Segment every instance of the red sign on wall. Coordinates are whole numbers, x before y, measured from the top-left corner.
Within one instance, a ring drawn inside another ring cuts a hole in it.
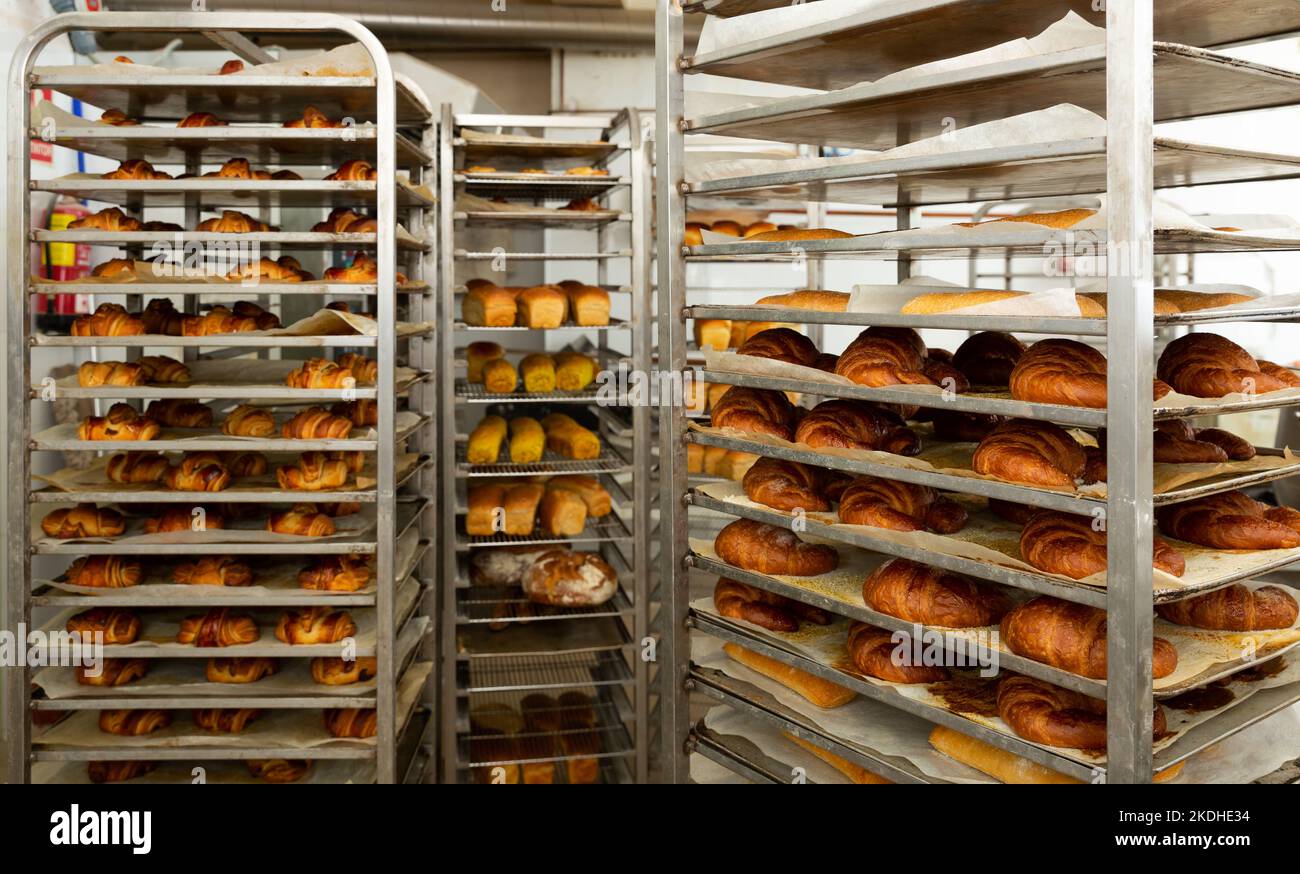
[[[34,137],[31,141],[31,160],[49,164],[53,163],[53,143]],[[34,107],[39,98],[48,101],[52,100],[52,92],[49,88],[31,92],[31,99]]]

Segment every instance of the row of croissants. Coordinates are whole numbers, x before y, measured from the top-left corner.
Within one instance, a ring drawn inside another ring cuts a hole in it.
[[[281,126],[285,128],[306,128],[311,129],[334,128],[343,128],[352,125],[351,121],[330,118],[313,106],[307,105],[301,116],[287,120]],[[188,115],[176,124],[177,128],[228,126],[226,122],[211,112],[197,111]],[[109,108],[103,112],[97,123],[120,127],[138,126],[142,123],[118,108]],[[227,74],[242,69],[242,62],[236,60],[227,62],[219,74]],[[236,64],[240,65],[238,69],[232,67]]]
[[[861,332],[839,356],[820,352],[810,339],[790,327],[775,327],[752,334],[737,350],[737,354],[759,357],[834,373],[863,386],[934,385],[959,394],[974,389],[1008,389],[1013,399],[1029,402],[1095,408],[1106,407],[1107,371],[1105,355],[1085,343],[1061,338],[1046,339],[1028,346],[1006,332],[981,332],[970,337],[953,353],[928,347],[915,330],[903,327],[870,327]],[[1300,376],[1287,367],[1256,358],[1226,337],[1210,333],[1192,333],[1174,340],[1164,349],[1157,363],[1152,395],[1156,401],[1172,392],[1204,398],[1217,398],[1236,393],[1259,394],[1300,387]]]
[[[255,285],[261,283],[293,283],[315,281],[315,275],[303,269],[300,262],[292,256],[284,255],[274,260],[265,257],[234,268],[226,274],[225,279],[247,285]],[[170,263],[161,260],[147,261],[120,258],[110,260],[95,266],[91,272],[92,277],[100,279],[146,279],[175,275],[175,271]],[[357,253],[347,266],[327,268],[323,274],[324,281],[341,284],[376,282],[378,277],[378,263],[373,257],[364,253]],[[336,302],[327,307],[349,312],[346,303]],[[404,274],[396,272],[397,284],[406,284],[408,280]],[[138,333],[162,333],[155,330],[146,330]],[[165,307],[164,303],[157,303],[158,308]]]
[[[357,635],[358,626],[349,613],[326,605],[317,605],[300,609],[286,610],[280,615],[274,631],[277,641],[292,645],[314,645],[339,643]],[[231,607],[217,607],[204,613],[182,617],[175,638],[176,643],[204,647],[221,647],[247,645],[259,641],[261,634],[256,618],[248,614],[236,613]],[[138,640],[142,630],[142,621],[137,613],[128,609],[99,607],[83,611],[69,618],[66,629],[86,637],[102,635],[103,645],[128,645]],[[332,573],[334,569],[328,566],[320,569],[325,574]],[[318,569],[314,566],[303,573],[316,573]]]
[[[173,724],[173,711],[160,709],[119,709],[101,711],[98,722],[100,731],[109,734],[132,737],[146,736],[167,728]],[[323,710],[323,726],[330,735],[338,738],[361,739],[373,737],[377,732],[377,713],[374,709],[341,708]],[[225,734],[238,734],[265,714],[261,708],[204,708],[191,711],[192,724],[202,731]]]
[[[298,503],[286,509],[269,509],[257,503],[236,501],[212,506],[136,503],[122,505],[127,513],[144,514],[143,534],[155,534],[230,528],[236,523],[247,523],[265,517],[265,530],[276,534],[312,537],[327,537],[337,533],[335,518],[359,512],[360,504],[352,502]],[[42,519],[41,528],[51,538],[65,540],[114,537],[126,532],[128,525],[126,515],[114,509],[91,504],[80,504],[52,511]]]
[[[266,783],[282,784],[298,782],[310,773],[313,765],[312,760],[268,759],[251,759],[245,761],[245,766],[252,777]],[[140,760],[114,760],[110,761],[92,761],[88,763],[87,770],[88,779],[94,784],[126,782],[148,774],[157,769],[158,763]]]
[[[229,554],[201,555],[167,567],[151,566],[147,575],[161,582],[165,579],[180,585],[243,587],[254,585],[263,573],[241,557]],[[367,587],[372,579],[371,562],[363,556],[347,555],[325,555],[317,558],[297,572],[297,583],[301,589],[335,592],[356,592]],[[146,578],[145,564],[137,557],[120,555],[79,556],[63,574],[64,581],[73,586],[92,588],[126,588],[140,585]],[[98,625],[84,629],[90,631],[101,630],[112,637],[117,624],[107,622],[105,615],[97,609],[78,615],[84,619],[102,620]],[[134,638],[139,623],[129,623],[119,629],[124,637]],[[129,620],[129,613],[114,612],[111,617],[117,622]]]
[[[136,657],[109,657],[101,660],[97,671],[83,665],[75,668],[77,681],[81,685],[99,687],[120,687],[132,684],[148,675],[153,667],[168,660]],[[204,675],[207,682],[234,685],[245,685],[257,682],[274,675],[280,670],[280,660],[268,657],[215,657],[207,659]],[[342,686],[369,682],[377,676],[377,660],[373,657],[345,658],[337,657],[314,657],[309,662],[310,675],[316,684],[331,686]]]
[[[328,408],[314,406],[299,411],[278,425],[274,414],[264,407],[240,404],[225,415],[219,429],[221,434],[240,437],[299,439],[346,439],[355,428],[376,426],[378,417],[376,400],[339,401]],[[152,400],[143,413],[124,402],[114,403],[104,416],[86,416],[78,426],[78,439],[91,441],[112,440],[145,441],[159,439],[163,428],[200,430],[214,428],[215,410],[200,402],[171,398]],[[120,367],[147,367],[141,359],[136,362],[92,362],[79,373],[84,385],[127,385],[174,382],[170,379],[146,378],[141,383],[114,381],[133,378],[133,370],[119,371]],[[173,374],[177,383],[188,383],[188,369],[170,359],[165,359],[185,371]],[[109,478],[119,482],[145,481],[128,477],[129,469],[119,478],[109,471]],[[127,456],[137,458],[157,453],[129,452]]]
[[[173,223],[154,221],[146,222],[129,215],[118,207],[109,207],[69,223],[68,230],[91,230],[111,232],[155,232],[176,233],[185,231],[183,227]],[[220,216],[200,221],[193,230],[197,232],[232,233],[236,234],[247,233],[276,232],[278,228],[237,210],[222,210]],[[312,226],[311,232],[334,234],[377,234],[377,221],[373,218],[343,207],[333,209],[325,220]]]

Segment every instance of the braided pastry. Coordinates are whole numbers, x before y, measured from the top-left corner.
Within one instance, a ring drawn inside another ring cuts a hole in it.
[[[208,708],[192,710],[192,720],[197,727],[205,731],[225,733],[241,733],[246,726],[260,717],[262,710],[253,708]]]
[[[323,722],[327,731],[334,737],[363,739],[376,736],[377,730],[377,711],[373,709],[345,708],[347,709],[329,709],[324,711]]]
[[[1224,337],[1208,333],[1192,333],[1176,339],[1168,344],[1157,362],[1157,376],[1171,385],[1179,393],[1201,397],[1221,397],[1235,393],[1265,393],[1300,386],[1300,377],[1289,370],[1267,361],[1257,360],[1241,347]]]
[[[733,428],[741,431],[768,435],[787,440],[793,438],[796,419],[795,408],[783,392],[732,386],[715,405],[712,412],[712,425],[719,428]]]
[[[205,677],[209,682],[233,684],[244,684],[256,682],[265,677],[276,673],[278,665],[275,659],[264,657],[223,657],[209,659],[206,664]]]
[[[77,436],[79,440],[155,440],[161,432],[161,426],[156,420],[139,414],[133,407],[124,403],[114,403],[104,417],[88,416],[79,424]]]
[[[272,514],[268,519],[267,530],[275,533],[300,536],[321,537],[333,535],[337,529],[329,516],[319,512],[311,504],[300,504],[287,511]]]
[[[198,452],[185,455],[179,464],[171,468],[164,477],[164,483],[170,489],[180,491],[220,491],[226,489],[231,483],[232,475],[219,455],[214,452]]]
[[[324,271],[323,277],[326,281],[345,283],[354,283],[375,282],[378,278],[378,262],[372,257],[363,253],[357,253],[349,266],[329,268]],[[409,281],[406,276],[400,272],[396,272],[395,279],[398,284],[405,284]]]
[[[249,760],[245,763],[251,775],[268,783],[281,784],[297,782],[307,775],[311,770],[312,762],[308,760],[297,760],[274,759],[270,760]]]
[[[372,385],[376,383],[378,372],[378,361],[357,353],[346,353],[337,359],[335,363],[339,366],[350,370],[358,385]]]
[[[145,710],[118,709],[101,711],[99,717],[99,728],[101,732],[122,736],[140,736],[150,734],[165,728],[171,724],[171,715],[169,711],[157,709]]]
[[[349,661],[335,657],[312,658],[310,665],[313,679],[319,685],[349,685],[370,680],[377,676],[377,660],[373,657],[365,657]]]
[[[208,313],[200,316],[184,316],[182,323],[182,336],[203,336],[249,332],[258,330],[257,319],[250,317],[240,316],[223,306],[212,307]]]
[[[145,326],[141,319],[127,312],[121,305],[110,303],[101,303],[93,314],[80,316],[73,323],[71,330],[72,336],[131,336],[145,334]]]
[[[342,439],[348,437],[353,427],[352,420],[326,411],[323,407],[313,406],[299,412],[281,426],[281,436],[287,439]]]
[[[340,488],[348,482],[349,468],[347,462],[329,458],[326,453],[318,451],[301,453],[294,466],[284,465],[277,467],[276,474],[278,484],[283,490],[317,491]]]
[[[181,336],[184,314],[177,311],[171,300],[167,298],[154,298],[149,301],[140,317],[145,327],[145,333],[154,335]]]
[[[907,384],[938,384],[924,370],[928,350],[917,332],[909,328],[871,327],[863,331],[841,354],[836,364],[835,372],[858,384],[873,387]]]
[[[191,382],[191,374],[188,368],[180,362],[167,356],[143,356],[136,362],[142,369],[145,381],[152,384],[166,384],[183,385]]]
[[[244,561],[232,556],[201,556],[193,561],[177,565],[173,572],[173,581],[178,584],[191,585],[208,585],[233,587],[250,586],[253,581],[253,574],[249,565]]]
[[[238,300],[231,309],[234,314],[242,318],[251,318],[255,321],[257,330],[272,330],[280,327],[281,323],[279,317],[261,306],[255,302],[246,300]]]
[[[846,646],[852,666],[862,674],[889,682],[907,684],[938,682],[949,678],[949,671],[942,666],[913,665],[909,663],[911,648],[906,640],[900,642],[895,640],[895,633],[885,629],[855,621],[850,626]]]
[[[122,534],[125,529],[125,519],[121,513],[109,508],[100,509],[93,503],[83,503],[70,508],[62,508],[51,511],[43,519],[41,525],[43,532],[49,537],[57,539],[77,539],[101,537],[112,537]]]
[[[975,472],[1007,481],[1051,488],[1073,488],[1078,480],[1085,479],[1088,456],[1084,448],[1067,432],[1059,426],[1049,422],[1019,419],[1012,419],[997,426],[980,442],[972,458],[972,468]]]
[[[1010,374],[1009,385],[1013,399],[1031,402],[1103,409],[1107,404],[1107,363],[1104,355],[1092,347],[1073,340],[1054,338],[1035,343],[1022,355]],[[1153,384],[1153,398],[1158,400],[1169,393],[1171,387],[1157,378]]]
[[[143,368],[138,363],[86,361],[78,369],[78,384],[82,387],[117,386],[135,386],[144,384],[145,376]]]
[[[370,399],[362,399],[360,400],[335,403],[330,410],[333,415],[348,418],[355,426],[362,427],[366,426],[373,427],[378,425],[378,405],[376,400]]]
[[[1002,619],[1000,633],[1002,642],[1014,653],[1085,677],[1104,680],[1107,676],[1107,616],[1104,610],[1047,596],[1039,596],[1015,608]],[[1174,672],[1178,662],[1178,650],[1167,640],[1157,637],[1153,641],[1153,678],[1160,679]]]
[[[312,226],[311,232],[338,234],[346,233],[355,234],[373,234],[377,232],[377,223],[374,218],[360,214],[346,208],[336,208],[328,215],[327,219]]]
[[[177,505],[167,507],[157,516],[146,520],[145,531],[150,534],[198,530],[209,530],[224,529],[225,515],[219,510]]]
[[[266,456],[259,452],[224,451],[220,455],[221,460],[227,467],[233,477],[238,478],[258,477],[267,473],[269,466]]]
[[[809,338],[790,328],[780,327],[761,331],[749,337],[737,350],[737,354],[764,358],[804,366],[811,366],[819,355],[817,348]]]
[[[249,282],[254,281],[264,281],[283,283],[292,283],[314,280],[314,275],[302,269],[298,261],[290,256],[282,256],[275,261],[265,258],[236,268],[227,274],[227,279]]]
[[[225,126],[226,123],[213,114],[206,112],[192,112],[176,124],[178,128]]]
[[[862,591],[864,602],[873,610],[910,622],[950,628],[986,627],[997,622],[1011,607],[1011,600],[997,587],[970,579],[964,576],[904,559],[893,559],[879,566],[864,582]]]
[[[773,631],[786,632],[798,632],[802,619],[823,626],[831,624],[833,618],[827,612],[783,596],[725,578],[719,578],[713,594],[714,605],[721,616],[743,620]]]
[[[122,110],[115,108],[111,108],[104,111],[97,121],[99,123],[115,126],[139,126],[140,122],[127,116]]]
[[[69,230],[95,230],[125,232],[135,232],[143,229],[142,223],[139,219],[129,216],[118,207],[111,207],[72,221],[67,226]]]
[[[965,526],[968,515],[963,507],[930,487],[869,476],[860,476],[841,493],[838,511],[840,521],[847,524],[862,525],[901,531],[929,530],[943,534],[955,533]]]
[[[1170,603],[1157,605],[1157,613],[1166,620],[1181,625],[1213,630],[1243,632],[1261,630],[1289,628],[1295,624],[1300,610],[1295,597],[1279,586],[1263,586],[1253,590],[1242,584],[1234,584],[1208,593]]]
[[[228,414],[221,427],[221,433],[231,436],[258,437],[263,438],[273,436],[275,432],[274,420],[270,412],[262,408],[242,403]]]
[[[91,674],[86,665],[77,665],[75,673],[78,684],[99,687],[118,687],[127,685],[146,676],[149,669],[149,660],[142,658],[106,658],[101,661],[99,673]]]
[[[87,642],[93,634],[103,634],[103,645],[123,645],[132,643],[137,639],[141,628],[141,621],[134,612],[123,609],[107,607],[96,607],[78,613],[67,619],[66,630],[70,633],[77,633]]]
[[[1218,549],[1262,550],[1269,549],[1289,549],[1300,545],[1300,511],[1286,507],[1273,507],[1255,500],[1240,492],[1225,492],[1181,503],[1157,508],[1156,517],[1161,532],[1172,537],[1202,546]]]
[[[1066,576],[1078,580],[1106,571],[1107,564],[1107,533],[1095,529],[1093,520],[1089,517],[1044,510],[1034,514],[1024,526],[1020,539],[1020,550],[1025,561],[1042,571]],[[1175,548],[1158,536],[1153,541],[1153,567],[1177,577],[1184,575],[1185,559]]]
[[[826,472],[819,468],[795,462],[763,457],[753,464],[744,475],[742,483],[746,496],[755,502],[784,511],[826,511],[831,509],[831,502],[824,493],[823,488],[826,478]]]
[[[323,358],[310,358],[298,368],[290,372],[286,378],[286,383],[290,388],[311,389],[338,389],[355,387],[356,380],[351,371]]]
[[[714,547],[719,557],[729,564],[747,570],[770,575],[814,576],[830,572],[839,566],[839,556],[835,549],[829,546],[805,543],[789,530],[747,519],[739,519],[724,527],[715,538]]]
[[[292,645],[307,645],[337,643],[356,635],[358,628],[349,613],[326,606],[314,606],[301,610],[288,610],[280,618],[274,633],[279,641]]]
[[[213,423],[213,412],[211,408],[202,403],[176,398],[152,400],[145,412],[146,417],[153,419],[163,426],[177,428],[210,428]]]
[[[838,448],[880,451],[907,456],[916,456],[921,450],[920,440],[897,413],[879,406],[858,400],[834,399],[821,402],[800,421],[794,435],[794,441],[815,448]],[[735,390],[724,395],[724,402]]]
[[[232,614],[228,606],[209,610],[206,614],[188,616],[182,619],[176,641],[181,644],[192,644],[198,647],[221,647],[252,644],[261,637],[256,623],[252,616]]]
[[[355,592],[365,587],[371,579],[371,570],[368,562],[363,558],[355,556],[336,555],[323,557],[298,573],[297,579],[301,588],[322,591],[332,591]]]
[[[123,556],[107,555],[96,555],[75,559],[65,573],[65,580],[72,585],[90,588],[124,588],[138,585],[144,576],[141,563],[137,560]]]
[[[131,159],[120,163],[118,168],[107,173],[101,174],[101,178],[112,180],[169,180],[173,178],[170,174],[155,170],[148,161],[137,159]]]
[[[1223,430],[1212,428],[1194,428],[1185,420],[1163,420],[1156,423],[1153,444],[1153,457],[1156,462],[1173,463],[1221,463],[1231,460],[1248,460],[1256,455],[1256,450],[1247,440]]]
[[[92,761],[87,764],[87,771],[88,779],[94,784],[125,782],[147,774],[156,768],[156,763],[151,762],[124,760],[117,761]]]
[[[244,213],[232,210],[222,210],[220,217],[210,219],[200,222],[195,230],[199,232],[234,233],[269,232],[277,229]]]
[[[1106,706],[1104,700],[1094,698],[1026,676],[1010,675],[1000,680],[997,693],[998,714],[1016,734],[1030,741],[1051,746],[1090,750],[1105,750],[1107,743]],[[1153,737],[1157,739],[1166,732],[1166,720],[1163,708],[1157,703],[1153,703]]]
[[[345,127],[343,122],[330,119],[313,106],[307,106],[304,110],[302,117],[285,122],[282,127],[291,128],[336,128]]]

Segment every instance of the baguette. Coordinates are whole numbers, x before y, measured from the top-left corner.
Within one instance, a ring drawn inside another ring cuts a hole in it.
[[[726,643],[723,648],[728,656],[743,665],[780,683],[805,698],[816,706],[827,709],[838,707],[848,703],[857,697],[855,692],[799,669],[731,643]]]
[[[909,300],[899,311],[903,314],[938,314],[966,308],[984,305],[1026,296],[1027,292],[992,290],[982,291],[946,292],[923,294]],[[1076,294],[1076,301],[1080,309],[1080,316],[1086,318],[1105,318],[1106,314],[1104,306],[1093,297],[1083,294]]]
[[[849,238],[853,234],[833,229],[821,229],[791,228],[764,232],[745,237],[748,242],[804,241]],[[712,230],[718,230],[717,223]]]
[[[764,297],[755,302],[758,306],[774,306],[828,312],[846,312],[851,295],[843,292],[816,290],[798,290],[792,292]]]
[[[855,784],[894,784],[892,781],[875,774],[860,766],[790,733],[782,732],[784,737],[828,764],[847,777]]]
[[[938,751],[957,761],[1007,784],[1079,784],[1083,782],[950,728],[936,725],[929,737],[931,745]],[[1160,783],[1172,781],[1182,772],[1184,761],[1154,774],[1153,782]]]

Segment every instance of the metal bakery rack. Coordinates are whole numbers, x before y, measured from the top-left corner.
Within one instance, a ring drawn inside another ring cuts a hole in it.
[[[1297,157],[1193,146],[1153,136],[1153,122],[1295,104],[1299,76],[1216,54],[1211,48],[1300,32],[1300,9],[1274,0],[1110,3],[1100,12],[1089,2],[922,0],[894,4],[691,56],[683,45],[683,11],[733,15],[784,5],[748,0],[669,1],[659,6],[657,25],[657,205],[660,356],[678,373],[689,365],[688,319],[700,318],[1083,335],[1105,341],[1109,370],[1106,410],[1038,404],[979,394],[949,395],[947,408],[1108,429],[1108,498],[1101,499],[784,449],[694,429],[680,406],[662,410],[661,434],[665,630],[661,650],[665,779],[686,782],[692,752],[760,781],[790,781],[790,770],[691,720],[691,696],[700,695],[778,727],[892,781],[933,782],[919,767],[831,734],[761,689],[693,661],[692,638],[731,642],[854,690],[862,697],[959,731],[1083,781],[1141,782],[1300,699],[1300,683],[1265,688],[1191,727],[1157,751],[1152,741],[1152,507],[1286,476],[1290,469],[1152,494],[1152,327],[1296,318],[1294,308],[1261,306],[1250,312],[1153,316],[1151,255],[1176,252],[1294,250],[1294,243],[1200,238],[1152,226],[1153,189],[1297,177]],[[749,626],[691,609],[687,588],[692,569],[728,577],[891,630],[914,632],[909,623],[774,577],[744,571],[692,550],[688,537],[690,512],[701,507],[789,527],[788,513],[718,500],[691,486],[685,457],[691,441],[1069,512],[1106,514],[1108,537],[1108,589],[919,548],[809,521],[806,534],[1107,610],[1109,682],[1089,679],[1002,652],[1002,666],[1107,701],[1108,753],[1105,764],[1087,763],[822,663]],[[757,196],[896,207],[899,230],[914,228],[918,206],[1083,195],[1107,192],[1108,224],[1093,240],[1137,241],[1137,257],[1110,266],[1110,319],[836,313],[738,305],[699,305],[686,271],[692,263],[781,257],[894,259],[904,280],[917,259],[1044,254],[1042,244],[1025,245],[1012,227],[954,247],[952,235],[919,231],[896,237],[684,246],[684,222],[694,197]],[[687,141],[697,133],[790,143],[884,149],[943,132],[942,119],[963,127],[1069,102],[1105,116],[1106,137],[882,160],[863,170],[852,165],[689,182],[683,169]],[[877,84],[861,84],[904,69],[1036,34],[1071,11],[1106,29],[1105,44]],[[687,118],[683,97],[688,77],[697,72],[828,90]],[[708,381],[815,395],[934,406],[939,396],[902,387],[866,388],[716,370],[703,374]],[[1296,403],[1262,396],[1216,407],[1215,414]],[[1192,407],[1155,410],[1156,420],[1203,415]],[[1187,596],[1165,591],[1159,601]]]
[[[521,766],[527,783],[530,766],[563,776],[579,756],[561,749],[564,732],[519,733],[514,758],[471,724],[470,713],[502,704],[518,710],[525,696],[580,692],[592,702],[600,738],[597,760],[600,783],[645,782],[648,765],[647,714],[651,667],[640,655],[648,627],[650,410],[617,393],[620,373],[632,378],[647,371],[651,296],[649,292],[651,185],[641,118],[636,109],[592,116],[461,114],[443,106],[439,131],[442,356],[440,440],[442,563],[440,781],[502,780],[506,769]],[[468,490],[485,482],[578,473],[597,478],[612,496],[613,513],[589,521],[579,536],[520,535],[469,536],[465,520]],[[470,559],[479,550],[523,547],[568,544],[578,551],[598,553],[619,575],[615,596],[601,605],[563,608],[531,604],[520,587],[473,584]],[[609,291],[612,313],[607,326],[581,326],[568,318],[559,328],[485,327],[468,324],[461,313],[467,281],[477,276],[503,286],[531,286],[575,277]],[[469,433],[486,414],[540,418],[549,411],[577,415],[601,437],[600,456],[589,460],[572,460],[548,448],[538,463],[469,464],[466,453]],[[581,391],[537,393],[494,394],[466,378],[465,345],[478,341],[497,342],[509,356],[568,348],[591,355],[601,373],[596,383]],[[573,201],[589,201],[587,211],[563,208]],[[564,172],[581,166],[583,175]]]
[[[93,607],[140,608],[147,642],[104,647],[106,657],[142,657],[175,673],[166,683],[106,688],[69,683],[71,667],[6,670],[6,741],[10,779],[26,781],[46,767],[45,779],[85,781],[89,761],[143,760],[159,765],[154,777],[192,781],[191,766],[203,764],[210,780],[247,779],[239,759],[312,760],[319,780],[419,781],[433,761],[433,591],[436,574],[434,409],[436,251],[433,110],[416,87],[394,74],[384,47],[368,29],[339,15],[159,13],[61,14],[26,35],[10,73],[8,274],[9,404],[7,564],[9,623],[61,631],[65,615]],[[134,489],[36,482],[66,452],[81,458],[130,450],[363,451],[365,479],[337,491],[282,491],[275,483],[207,492],[170,491],[158,483]],[[376,315],[370,333],[72,336],[36,331],[30,304],[35,295],[72,292],[121,301],[134,312],[152,295],[180,296],[186,311],[251,296],[267,307],[340,301]],[[351,439],[302,440],[172,431],[151,442],[81,440],[67,425],[33,433],[33,410],[48,401],[91,400],[99,414],[114,400],[142,405],[158,397],[210,402],[220,415],[239,402],[286,414],[314,403],[368,399],[377,405],[377,425],[353,430]],[[235,242],[258,255],[325,253],[328,268],[349,252],[369,253],[377,262],[377,280],[227,283],[201,277],[115,283],[90,279],[72,286],[32,278],[32,247],[49,241],[112,246],[136,258],[171,245],[211,259],[205,244]],[[149,537],[53,541],[34,524],[55,506],[85,501],[117,505],[136,526],[144,504],[171,506],[199,501],[212,510],[324,500],[360,503],[361,512],[338,518],[335,537],[268,537],[227,531],[221,542],[151,542]],[[283,34],[330,33],[363,61],[345,69],[224,75],[127,67],[39,68],[36,60],[52,38],[76,30],[202,35],[251,66],[277,61],[248,36],[271,42]],[[183,208],[187,230],[197,227],[200,212],[232,207],[305,228],[337,206],[375,215],[378,231],[357,234],[288,230],[241,234],[35,229],[28,202],[32,192],[51,192],[120,206],[148,218],[165,208]],[[54,383],[33,369],[33,355],[56,347],[71,348],[80,360],[129,360],[179,347],[189,368],[222,367],[228,382],[91,388]],[[167,710],[176,716],[171,733],[181,732],[191,708],[256,708],[264,714],[247,735],[213,734],[175,744],[108,735],[59,744],[60,730],[79,721],[91,730],[98,712],[120,708]],[[283,374],[229,379],[231,368],[276,369],[283,349],[334,355],[347,349],[378,359],[375,384],[341,388],[289,389]],[[42,136],[56,145],[118,160],[144,158],[185,177],[144,181],[78,176],[36,181],[29,164],[29,138]],[[262,635],[256,643],[224,648],[181,645],[167,631],[170,613],[226,607],[255,610]],[[340,643],[289,646],[271,634],[281,610],[320,605],[348,610],[360,630]],[[32,569],[81,554],[145,560],[145,584],[125,588],[69,589],[54,569]],[[253,566],[255,587],[155,585],[170,558],[234,554]],[[48,89],[103,109],[116,108],[143,122],[132,127],[93,123],[36,129],[29,92]],[[294,576],[313,556],[359,556],[372,561],[371,583],[354,592],[301,589]],[[210,656],[275,657],[281,672],[255,683],[221,687],[204,681],[203,660]],[[376,658],[375,679],[352,686],[309,685],[308,657]],[[369,739],[336,739],[322,725],[320,711],[336,708],[376,709],[377,733]],[[202,178],[232,156],[303,171],[299,180]],[[371,162],[378,173],[372,181],[332,181],[319,178],[353,158]],[[343,126],[311,129],[282,127],[311,105]],[[180,117],[209,110],[229,126],[176,128]],[[45,694],[42,673],[68,671],[59,694]],[[281,576],[276,585],[257,583],[262,573]],[[257,731],[278,725],[289,734]]]

